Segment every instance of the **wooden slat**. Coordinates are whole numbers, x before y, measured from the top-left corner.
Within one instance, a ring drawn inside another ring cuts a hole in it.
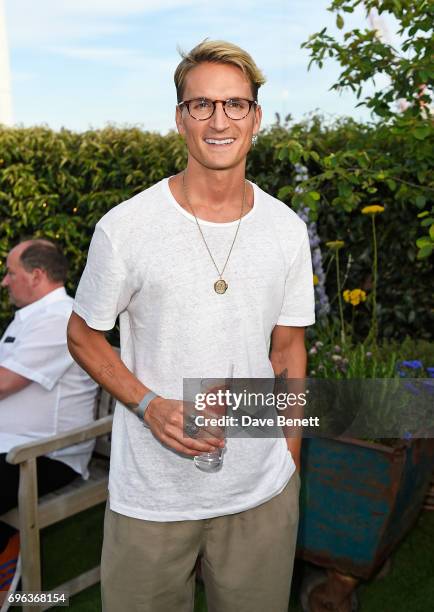
[[[110,414],[113,414],[114,410],[114,406],[116,401],[106,390],[102,389],[99,399],[97,407],[97,418],[102,418]]]
[[[22,591],[41,591],[40,542],[40,529],[71,516],[105,501],[108,493],[108,475],[110,451],[110,438],[115,400],[103,389],[97,399],[95,413],[97,420],[85,426],[58,435],[28,443],[11,449],[7,456],[7,461],[12,464],[20,464],[20,480],[18,496],[19,506],[0,517],[2,521],[20,529],[22,568]],[[89,466],[90,478],[86,481],[78,479],[66,486],[37,499],[37,485],[36,458],[56,450],[99,437],[94,450],[108,459],[93,457]],[[57,587],[53,592],[68,592],[72,595],[100,581],[100,567],[98,566]],[[40,612],[54,606],[22,607],[25,612]]]
[[[40,528],[45,527],[77,512],[82,511],[78,508],[86,509],[104,501],[107,497],[109,462],[107,459],[93,458],[89,465],[90,478],[86,481],[79,478],[65,486],[39,498],[38,504],[39,514],[39,524]],[[15,508],[0,516],[0,520],[19,530],[19,521],[18,508]],[[62,500],[63,496],[65,496],[66,507]]]
[[[77,428],[61,434],[38,440],[22,445],[17,446],[10,450],[6,458],[9,463],[13,464],[17,464],[32,458],[48,454],[53,451],[73,445],[109,433],[112,427],[113,415],[108,415],[86,426]]]
[[[98,402],[96,418],[102,418],[114,413],[116,401],[114,397],[109,394],[106,390],[102,389]],[[96,440],[94,452],[109,458],[111,450],[111,433],[100,437]]]
[[[37,475],[36,468],[36,459],[31,459],[21,464],[18,497],[20,513],[20,543],[22,566],[22,591],[41,591],[40,543],[38,517]]]
[[[40,504],[39,509],[39,522],[41,528],[51,525],[59,521],[67,518],[103,502],[107,499],[108,485],[108,476],[103,481],[87,484],[87,483],[75,491],[73,490],[58,497]]]
[[[43,528],[69,517],[77,513],[104,502],[107,498],[108,488],[108,476],[103,480],[90,484],[71,491],[50,499],[41,498],[39,505],[39,528]],[[1,521],[17,529],[20,528],[18,509],[16,508],[0,516]]]
[[[5,523],[18,530],[19,530],[19,521],[18,508],[14,508],[14,509],[9,511],[6,513],[2,515],[0,515],[0,520]]]
[[[100,583],[100,565],[60,585],[51,591],[53,593],[69,593],[70,597],[95,584]],[[55,606],[57,604],[53,603],[52,605],[43,607],[39,610],[42,612]]]

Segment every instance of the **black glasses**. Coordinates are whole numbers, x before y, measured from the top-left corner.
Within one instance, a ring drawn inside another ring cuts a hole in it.
[[[246,117],[253,105],[257,105],[257,101],[239,98],[233,98],[226,100],[212,100],[205,98],[197,98],[195,99],[187,100],[183,101],[178,104],[179,109],[185,105],[191,117],[199,121],[203,121],[208,119],[215,113],[216,103],[220,102],[227,117],[233,120],[240,120]]]

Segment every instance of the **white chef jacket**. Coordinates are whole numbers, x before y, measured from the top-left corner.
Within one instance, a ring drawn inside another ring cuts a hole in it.
[[[66,332],[73,301],[62,287],[54,290],[42,298],[18,310],[0,341],[0,365],[32,381],[29,385],[0,401],[0,452],[7,452],[14,446],[57,434],[91,422],[94,418],[94,410],[97,385],[76,363],[68,351]],[[88,478],[87,466],[94,446],[94,440],[49,453],[50,458],[62,461],[84,477]]]

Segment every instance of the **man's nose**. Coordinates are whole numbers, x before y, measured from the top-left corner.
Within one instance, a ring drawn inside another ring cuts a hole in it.
[[[1,282],[1,286],[3,287],[7,287],[8,283],[8,275],[6,274],[3,278]]]
[[[215,102],[215,109],[210,121],[212,127],[217,130],[222,130],[226,129],[229,125],[230,121],[224,111],[223,102]]]

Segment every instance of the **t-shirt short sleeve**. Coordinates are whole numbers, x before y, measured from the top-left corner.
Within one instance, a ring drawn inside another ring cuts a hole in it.
[[[31,324],[25,326],[14,344],[13,350],[0,364],[2,366],[22,376],[39,384],[47,390],[51,390],[60,378],[71,365],[73,361],[67,347],[66,333],[68,317],[51,313],[42,313],[38,320],[32,319]]]
[[[304,226],[304,237],[291,263],[285,282],[285,290],[283,303],[280,315],[276,325],[301,327],[311,325],[315,322],[314,295],[313,278],[311,256],[308,234],[306,226]]]
[[[76,294],[73,309],[78,315],[84,319],[89,327],[99,330],[108,330],[113,328],[117,317],[126,307],[130,301],[132,293],[128,280],[128,275],[123,260],[114,247],[112,241],[104,229],[97,225],[89,249],[86,266],[79,283]]]

